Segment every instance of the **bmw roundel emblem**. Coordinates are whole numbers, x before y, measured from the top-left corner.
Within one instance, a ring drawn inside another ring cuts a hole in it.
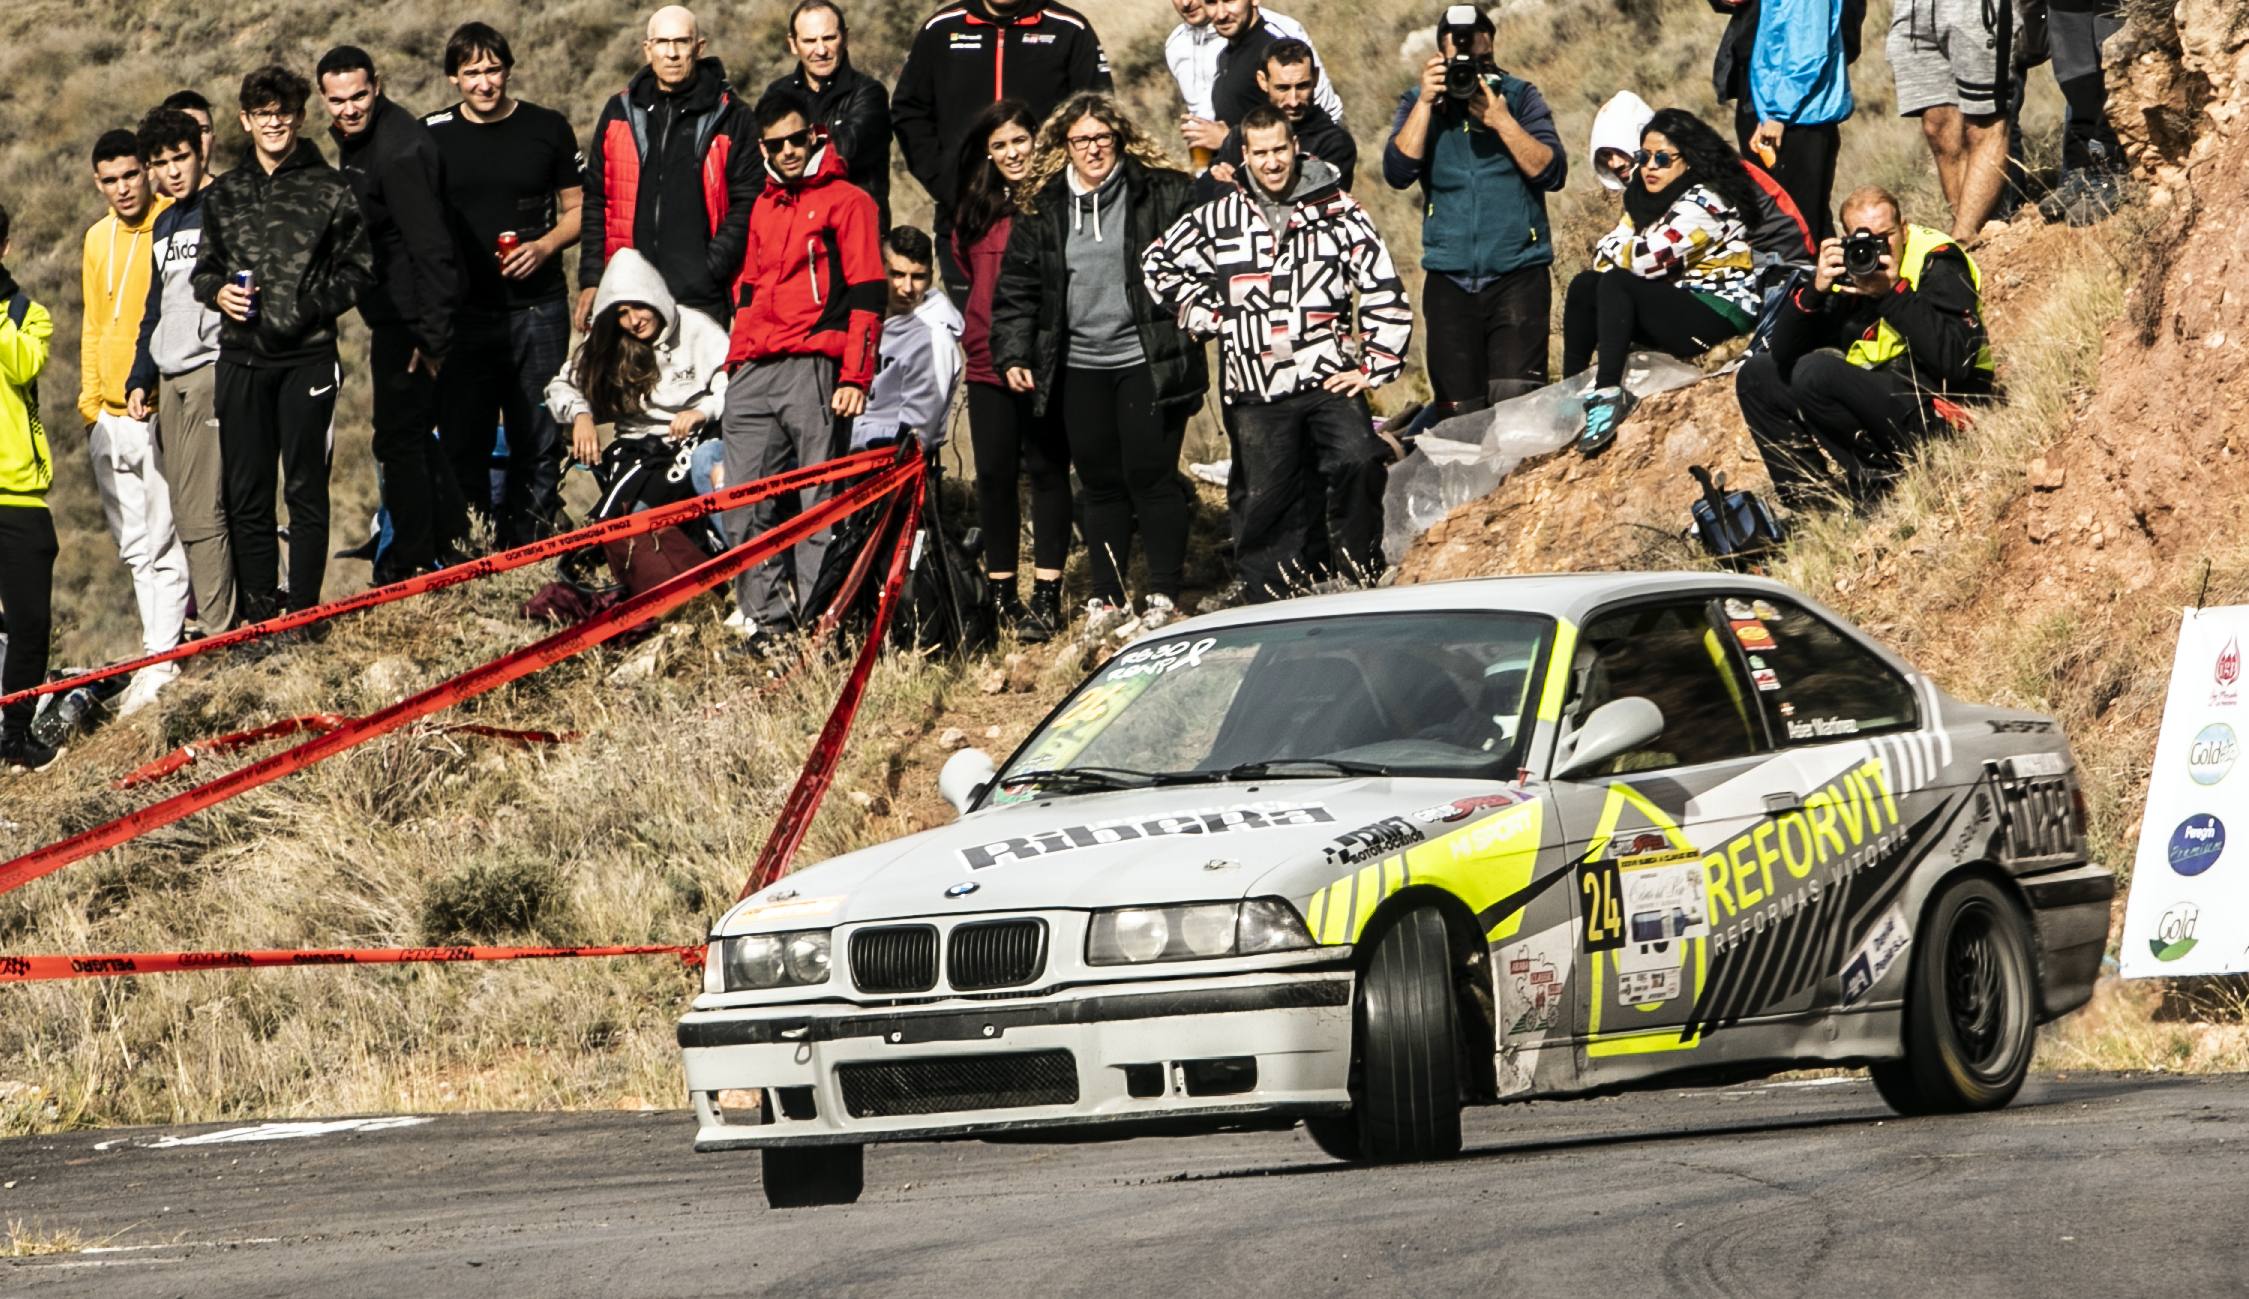
[[[974,881],[963,881],[947,888],[944,892],[944,896],[948,898],[961,898],[978,891],[980,885]]]

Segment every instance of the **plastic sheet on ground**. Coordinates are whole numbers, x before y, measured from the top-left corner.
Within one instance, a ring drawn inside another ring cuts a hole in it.
[[[1492,407],[1442,421],[1421,434],[1407,458],[1390,469],[1385,497],[1383,550],[1389,563],[1400,563],[1412,542],[1455,508],[1489,494],[1524,460],[1563,449],[1575,440],[1585,423],[1581,396],[1592,386],[1590,369]],[[1706,376],[1697,366],[1660,353],[1636,352],[1629,356],[1624,385],[1641,398],[1688,385]]]

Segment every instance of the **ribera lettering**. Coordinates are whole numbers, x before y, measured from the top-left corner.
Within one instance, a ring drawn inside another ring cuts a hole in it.
[[[1334,823],[1334,815],[1320,804],[1234,807],[1176,813],[1142,819],[1124,818],[1063,827],[1025,836],[1012,837],[960,849],[958,856],[963,865],[972,870],[1013,862],[1026,861],[1079,849],[1131,841],[1191,835],[1204,835]]]

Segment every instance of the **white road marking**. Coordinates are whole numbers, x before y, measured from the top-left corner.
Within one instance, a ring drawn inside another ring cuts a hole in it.
[[[93,1149],[103,1152],[122,1146],[146,1149],[166,1149],[178,1147],[277,1141],[355,1132],[383,1131],[429,1123],[431,1118],[418,1116],[392,1116],[387,1117],[317,1121],[273,1122],[189,1136],[165,1136],[149,1140],[119,1138],[97,1143]]]

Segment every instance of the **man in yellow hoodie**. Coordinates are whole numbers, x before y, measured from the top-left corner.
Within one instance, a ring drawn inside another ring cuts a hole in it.
[[[22,293],[6,267],[11,217],[0,206],[0,629],[4,629],[5,654],[0,657],[0,695],[36,686],[44,679],[51,624],[51,576],[59,547],[44,497],[52,479],[53,462],[39,417],[36,381],[50,354],[52,322],[47,310]],[[0,771],[41,768],[53,762],[58,752],[34,739],[29,730],[37,701],[27,700],[0,709]]]
[[[185,552],[178,540],[154,422],[133,419],[128,409],[128,389],[153,262],[153,224],[165,201],[154,197],[134,133],[121,129],[103,133],[91,154],[95,182],[111,211],[86,232],[82,267],[83,311],[79,413],[88,428],[88,446],[106,523],[133,578],[146,653],[173,648],[181,640],[190,592]],[[172,663],[139,671],[118,706],[121,715],[145,706],[178,671]]]

